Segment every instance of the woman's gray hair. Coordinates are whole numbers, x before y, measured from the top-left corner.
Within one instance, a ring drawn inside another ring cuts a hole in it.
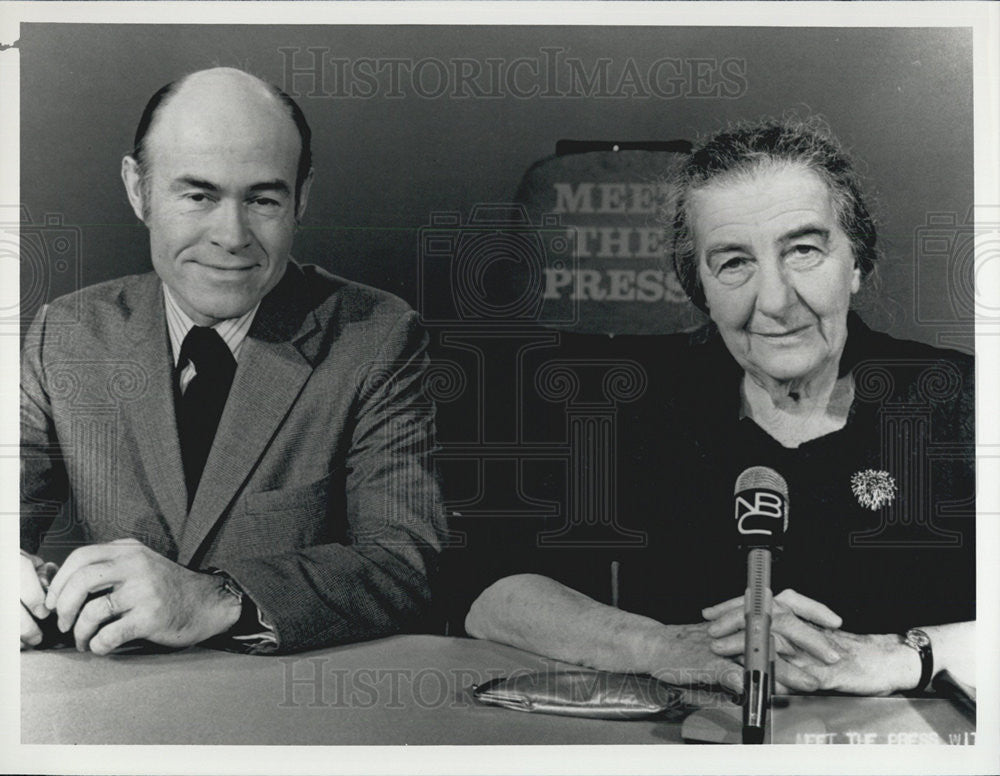
[[[673,263],[679,281],[692,302],[702,310],[707,311],[703,290],[701,286],[690,219],[689,204],[691,193],[712,183],[733,179],[744,179],[768,166],[788,164],[804,166],[819,175],[830,191],[839,224],[851,242],[854,258],[863,279],[873,270],[879,257],[876,241],[876,227],[863,196],[860,178],[848,154],[820,120],[814,118],[806,120],[765,120],[737,125],[714,135],[696,147],[679,171],[674,214]]]

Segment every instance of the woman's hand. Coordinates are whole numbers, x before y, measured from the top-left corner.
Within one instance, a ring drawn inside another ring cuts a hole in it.
[[[775,676],[779,692],[812,692],[823,689],[821,679],[813,669],[817,665],[829,665],[838,663],[843,655],[824,629],[837,629],[842,623],[842,619],[828,607],[793,590],[786,589],[773,598],[772,613],[772,633],[775,644]],[[708,634],[713,639],[709,648],[717,655],[742,660],[744,648],[744,597],[740,596],[703,610],[702,614],[709,623]],[[805,654],[810,660],[799,659]]]
[[[779,656],[794,655],[802,651],[828,664],[837,662],[842,657],[840,653],[822,630],[818,630],[815,626],[825,629],[838,629],[842,624],[842,618],[826,606],[791,589],[786,589],[773,598],[771,629],[775,639],[775,649]],[[740,596],[703,610],[702,615],[711,623],[707,632],[713,637],[712,649],[717,655],[734,656],[742,653],[744,644],[744,597]]]
[[[921,662],[917,651],[903,644],[898,634],[879,634],[859,635],[837,630],[824,632],[824,637],[839,653],[841,659],[831,664],[817,660],[810,654],[803,653],[785,658],[790,662],[819,679],[819,690],[871,696],[882,696],[915,688],[921,675]]]

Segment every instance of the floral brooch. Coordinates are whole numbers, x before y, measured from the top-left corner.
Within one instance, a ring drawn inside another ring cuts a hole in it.
[[[867,469],[854,473],[851,478],[851,488],[860,505],[870,510],[875,511],[893,502],[897,491],[896,483],[893,478],[888,472]]]

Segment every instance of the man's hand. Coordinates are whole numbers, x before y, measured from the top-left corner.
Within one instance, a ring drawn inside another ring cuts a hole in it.
[[[45,562],[39,557],[28,553],[22,550],[20,564],[20,595],[21,605],[20,644],[22,649],[38,646],[42,642],[43,634],[37,621],[44,620],[51,613],[45,604],[46,588],[58,569],[57,563]]]
[[[825,632],[824,636],[840,654],[840,660],[833,664],[828,664],[804,653],[787,659],[818,678],[820,690],[872,696],[883,696],[899,691],[911,690],[918,684],[921,673],[920,657],[916,651],[904,645],[898,635],[858,635],[839,630]]]
[[[223,590],[221,579],[214,575],[194,572],[167,559],[132,538],[92,545],[75,550],[67,559],[52,581],[43,605],[58,613],[58,628],[64,633],[72,629],[77,649],[103,655],[132,640],[143,639],[166,646],[183,647],[198,643],[229,629],[239,619],[240,607],[236,599]]]

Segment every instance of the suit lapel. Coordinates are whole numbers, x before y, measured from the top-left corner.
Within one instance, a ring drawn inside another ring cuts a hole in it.
[[[305,285],[300,268],[290,263],[282,282],[263,300],[241,351],[234,381],[193,503],[180,539],[178,561],[184,565],[190,562],[214,526],[223,515],[265,451],[312,373],[319,326],[307,302]]]
[[[173,379],[173,365],[166,325],[161,287],[157,276],[150,274],[129,279],[119,298],[126,316],[125,328],[129,357],[139,363],[147,380],[146,388],[136,400],[125,404],[123,410],[125,421],[134,431],[142,466],[153,493],[155,504],[161,512],[174,540],[180,536],[187,510],[185,485],[176,425]]]

